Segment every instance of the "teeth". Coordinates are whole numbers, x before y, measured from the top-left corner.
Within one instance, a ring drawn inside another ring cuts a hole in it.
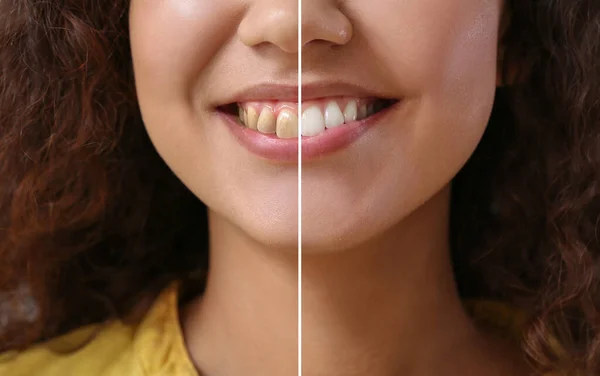
[[[259,115],[255,108],[251,107],[245,113],[245,124],[248,128],[256,130],[257,128],[258,123]]]
[[[385,102],[378,101],[367,104],[363,103],[359,105],[360,100],[348,100],[342,112],[337,100],[331,100],[323,107],[312,104],[302,113],[302,129],[298,130],[298,115],[287,107],[283,107],[278,111],[271,107],[271,105],[266,105],[259,111],[260,107],[238,105],[238,112],[239,120],[244,126],[265,134],[276,134],[278,138],[297,138],[299,132],[306,137],[315,136],[323,132],[327,129],[338,127],[344,124],[362,120],[382,110],[385,106]]]
[[[344,113],[345,122],[347,123],[358,120],[357,119],[357,110],[358,112],[357,106],[357,102],[355,101],[349,101],[345,108]]]
[[[374,104],[369,104],[367,107],[367,115],[365,116],[370,116],[375,113],[374,108]]]
[[[302,128],[301,132],[302,136],[315,136],[325,131],[325,120],[322,111],[317,107],[313,106],[303,111],[302,116]]]
[[[332,128],[344,124],[344,116],[341,111],[338,105],[335,101],[332,101],[327,104],[324,117],[325,121],[326,128]]]
[[[282,110],[277,118],[276,125],[276,131],[277,137],[282,138],[293,138],[298,137],[298,117],[293,113],[287,110]]]
[[[238,108],[240,121],[244,124],[248,124],[247,123],[246,111],[241,107]]]
[[[361,120],[367,117],[368,112],[366,104],[363,104],[359,107],[358,112],[358,120]]]
[[[261,112],[258,118],[257,123],[257,130],[262,133],[273,134],[271,133],[276,133],[276,119],[273,113],[269,108],[265,107]]]

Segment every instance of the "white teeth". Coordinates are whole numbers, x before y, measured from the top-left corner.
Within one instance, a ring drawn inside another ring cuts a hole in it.
[[[344,124],[344,116],[341,111],[338,105],[335,101],[332,101],[327,104],[324,117],[325,121],[326,128],[332,128]]]
[[[259,132],[264,133],[276,133],[276,119],[273,113],[269,108],[265,107],[261,112],[259,117],[257,121],[257,128]]]
[[[322,111],[317,107],[313,106],[303,111],[302,116],[302,128],[301,132],[302,136],[315,136],[325,131],[325,120]]]
[[[368,112],[367,110],[367,106],[366,104],[362,104],[358,109],[358,120],[361,120],[367,117]]]
[[[357,110],[358,112],[357,106],[357,102],[352,100],[350,101],[349,101],[344,110],[344,114],[345,122],[347,123],[358,120],[357,119]]]
[[[298,120],[297,116],[293,113],[287,110],[282,110],[279,114],[277,118],[276,127],[276,133],[278,138],[294,138],[298,137]]]

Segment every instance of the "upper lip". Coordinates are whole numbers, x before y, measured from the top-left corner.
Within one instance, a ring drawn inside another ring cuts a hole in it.
[[[234,103],[266,101],[298,102],[298,85],[274,84],[258,84],[256,85],[243,87],[229,97],[220,102],[217,106],[221,106]],[[361,98],[368,97],[387,98],[382,93],[378,93],[356,84],[341,82],[328,82],[323,81],[309,83],[302,85],[302,100],[305,101],[328,97],[354,97]]]

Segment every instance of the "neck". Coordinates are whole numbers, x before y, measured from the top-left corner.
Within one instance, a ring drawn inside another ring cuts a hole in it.
[[[222,375],[296,375],[298,366],[297,357],[298,298],[298,256],[294,249],[285,251],[265,247],[248,237],[239,229],[215,213],[209,212],[210,244],[210,261],[208,277],[204,294],[183,311],[183,328],[190,355],[203,376]]]
[[[465,312],[455,288],[448,246],[448,219],[449,189],[442,192],[389,231],[366,243],[334,253],[319,253],[303,248],[302,269],[302,367],[304,376],[378,376],[456,374],[471,375],[487,373],[493,361],[488,344],[475,329]],[[184,330],[192,358],[205,375],[296,375],[298,370],[297,351],[298,290],[297,254],[265,248],[244,236],[242,232],[215,215],[211,215],[211,264],[205,295],[188,308],[184,323]]]
[[[323,254],[305,252],[303,256],[303,367],[308,375],[375,375],[382,376],[447,374],[451,352],[459,347],[463,350],[478,337],[463,308],[455,287],[448,243],[448,192],[444,191],[392,228],[375,239],[342,252]],[[434,368],[441,363],[445,364],[443,370]]]

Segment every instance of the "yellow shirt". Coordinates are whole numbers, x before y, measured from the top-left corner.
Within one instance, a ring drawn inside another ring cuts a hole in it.
[[[188,355],[179,324],[178,309],[178,284],[172,284],[157,299],[142,321],[136,325],[126,325],[118,321],[103,325],[90,325],[18,354],[14,352],[5,353],[0,358],[0,376],[200,376],[196,370]],[[76,349],[82,343],[86,343],[82,348]]]
[[[188,355],[179,324],[178,311],[178,284],[172,284],[157,299],[142,321],[136,325],[126,325],[118,321],[113,322],[103,326],[95,325],[88,326],[34,347],[22,353],[11,352],[0,355],[0,376],[200,376],[196,370]],[[468,304],[468,309],[478,322],[490,329],[503,333],[510,339],[518,340],[525,316],[517,313],[501,303],[481,301]],[[82,347],[80,344],[91,337]]]

